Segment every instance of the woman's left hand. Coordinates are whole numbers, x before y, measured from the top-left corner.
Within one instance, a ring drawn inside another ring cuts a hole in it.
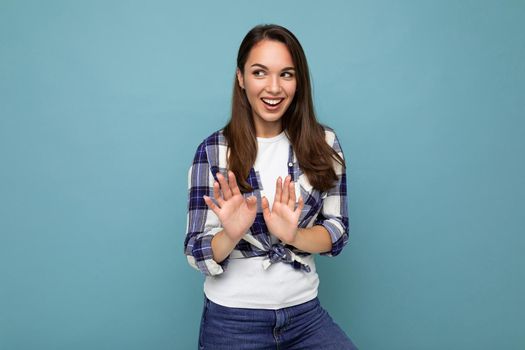
[[[304,204],[302,196],[299,197],[298,205],[295,209],[296,200],[294,183],[288,174],[283,187],[281,176],[277,179],[274,203],[270,212],[268,199],[264,196],[262,199],[263,216],[269,231],[282,241],[283,243],[293,245],[297,234],[298,222]]]

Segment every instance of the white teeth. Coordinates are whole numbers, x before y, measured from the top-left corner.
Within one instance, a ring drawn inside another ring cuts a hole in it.
[[[282,99],[275,99],[277,100],[269,99],[265,99],[263,98],[262,100],[267,103],[272,105],[276,105],[282,101]]]

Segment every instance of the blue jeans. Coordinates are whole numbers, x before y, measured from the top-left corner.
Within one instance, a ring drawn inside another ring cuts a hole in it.
[[[358,349],[344,332],[332,319],[326,310],[322,308],[317,297],[305,303],[275,310],[226,307],[215,303],[204,296],[204,306],[201,321],[199,339],[199,349],[214,350],[261,349],[318,349],[322,350],[337,349]]]

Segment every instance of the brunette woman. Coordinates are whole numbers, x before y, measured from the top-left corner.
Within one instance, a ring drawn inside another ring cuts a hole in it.
[[[308,66],[304,52],[295,35],[285,28],[277,25],[258,25],[248,32],[239,47],[233,93],[231,118],[225,127],[213,133],[198,146],[189,174],[189,201],[187,230],[184,247],[189,263],[205,275],[204,298],[199,340],[199,349],[357,349],[351,340],[322,307],[317,296],[319,280],[313,255],[337,256],[348,242],[348,228],[346,170],[343,152],[334,130],[317,122],[314,112]]]

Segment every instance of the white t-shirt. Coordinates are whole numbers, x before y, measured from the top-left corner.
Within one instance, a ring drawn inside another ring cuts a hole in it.
[[[310,272],[294,269],[292,265],[281,262],[274,263],[264,271],[262,263],[266,257],[256,257],[235,259],[231,258],[223,273],[215,276],[206,276],[204,284],[204,292],[209,299],[218,304],[231,307],[267,309],[275,309],[292,306],[306,302],[316,297],[318,293],[319,280],[315,265],[314,254],[302,258],[311,268]],[[284,132],[272,138],[257,138],[258,146],[258,154],[253,169],[258,172],[262,187],[261,196],[266,196],[272,209],[277,179],[280,175],[283,181],[288,174],[288,167],[289,141]],[[277,237],[271,235],[272,243],[278,242]]]

